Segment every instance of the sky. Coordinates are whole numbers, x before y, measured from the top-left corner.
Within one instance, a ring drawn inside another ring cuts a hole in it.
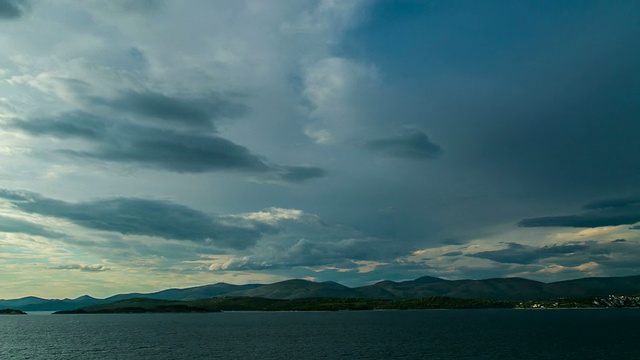
[[[640,275],[640,1],[550,1],[170,0],[0,0],[0,299],[34,295],[48,298],[101,297],[128,292],[145,292],[215,283],[267,283],[296,278],[358,286],[386,279],[400,281],[429,275],[454,280],[517,276],[547,282],[584,277]]]

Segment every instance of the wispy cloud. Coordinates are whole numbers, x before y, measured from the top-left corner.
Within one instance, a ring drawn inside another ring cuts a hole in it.
[[[51,269],[62,270],[77,270],[85,272],[102,272],[112,270],[104,265],[96,264],[65,264],[67,265],[62,265],[51,267]]]
[[[17,233],[21,233],[29,235],[40,236],[48,238],[57,238],[61,236],[61,234],[34,223],[26,221],[3,216],[0,216],[0,232]]]

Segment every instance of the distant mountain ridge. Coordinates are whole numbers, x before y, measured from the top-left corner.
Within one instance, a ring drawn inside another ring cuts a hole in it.
[[[640,295],[640,276],[614,277],[595,277],[548,283],[520,278],[498,278],[479,280],[447,280],[427,276],[413,280],[397,282],[386,280],[370,285],[351,288],[332,281],[322,282],[295,279],[269,284],[258,284],[236,285],[222,283],[179,289],[168,289],[152,293],[139,293],[119,294],[103,299],[97,299],[87,295],[74,299],[46,299],[31,297],[9,300],[0,300],[0,308],[10,308],[25,311],[41,311],[70,310],[83,307],[111,303],[117,301],[143,297],[160,300],[192,300],[219,297],[259,297],[271,299],[335,298],[355,298],[399,300],[441,296],[454,298],[507,301],[520,300],[544,300],[560,298],[579,298],[612,295]]]

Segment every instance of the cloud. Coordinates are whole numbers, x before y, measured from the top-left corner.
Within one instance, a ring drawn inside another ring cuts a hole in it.
[[[605,209],[627,209],[636,207],[640,205],[640,197],[628,197],[624,198],[595,201],[590,203],[583,206],[584,209],[596,210]]]
[[[61,236],[61,235],[55,232],[48,230],[44,227],[30,222],[3,216],[0,216],[0,232],[15,233],[20,233],[29,235],[40,236],[48,238],[57,238]]]
[[[14,207],[24,212],[65,219],[83,227],[128,235],[140,235],[167,239],[186,240],[201,243],[209,243],[223,247],[241,249],[253,245],[260,237],[262,231],[269,231],[270,227],[264,224],[260,225],[245,224],[238,226],[222,218],[212,216],[186,206],[166,201],[131,198],[113,198],[77,203],[73,203],[47,198],[34,193],[23,193],[13,196],[10,190],[4,190],[1,194],[6,199],[10,200]]]
[[[226,170],[242,170],[254,172],[269,172],[275,170],[264,159],[250,152],[250,150],[227,139],[213,135],[203,135],[131,126],[128,132],[123,131],[112,134],[120,138],[110,137],[100,142],[98,149],[86,151],[66,150],[60,151],[73,157],[124,163],[131,163],[162,170],[167,170],[180,173],[196,173]]]
[[[306,65],[302,77],[303,87],[301,95],[305,98],[303,102],[308,111],[308,118],[311,122],[305,127],[305,134],[319,144],[327,144],[338,143],[351,137],[353,133],[358,131],[358,124],[363,115],[359,108],[368,96],[363,94],[371,91],[372,85],[376,84],[378,77],[378,70],[372,65],[341,57],[327,57]]]
[[[34,136],[51,136],[62,139],[75,138],[80,138],[97,141],[104,138],[108,129],[108,123],[106,120],[91,114],[83,112],[71,112],[57,116],[46,118],[35,118],[28,121],[13,119],[9,121],[6,126],[17,129]]]
[[[530,218],[521,220],[518,225],[522,227],[571,227],[586,228],[610,226],[625,225],[631,225],[640,222],[640,198],[636,197],[625,198],[597,201],[587,204],[583,208],[585,212],[581,214],[571,215]]]
[[[623,275],[636,272],[637,265],[640,260],[640,244],[637,240],[620,242],[621,238],[607,241],[596,241],[570,242],[547,246],[538,247],[512,243],[507,244],[507,248],[504,249],[474,253],[466,253],[467,257],[486,259],[494,262],[491,266],[498,263],[509,267],[504,274],[515,274],[519,276],[531,276],[536,277],[541,274],[554,273],[564,273],[568,271],[582,271],[593,270],[596,263],[600,276],[610,276]],[[575,276],[584,276],[579,273]]]
[[[418,159],[416,160],[433,159],[440,155],[442,151],[440,146],[430,141],[428,137],[424,132],[417,130],[407,130],[402,134],[389,137],[371,140],[366,143],[366,147],[371,150],[377,152],[390,156],[405,159]]]
[[[11,190],[5,189],[0,189],[0,198],[12,201],[28,201],[33,198],[34,194],[32,192],[24,191]]]
[[[59,100],[59,104],[71,106],[73,112],[85,112],[97,116],[108,117],[113,121],[145,122],[149,125],[160,126],[173,125],[174,127],[204,129],[215,131],[214,120],[239,118],[248,114],[250,108],[245,102],[246,94],[236,92],[230,93],[211,90],[186,90],[170,92],[148,89],[131,75],[126,76],[107,69],[97,70],[84,61],[76,61],[69,65],[70,69],[46,72],[35,75],[23,75],[14,77],[9,81],[13,84],[25,84]],[[137,48],[128,48],[127,53],[146,62],[145,54]],[[68,76],[67,72],[86,73],[86,80]],[[112,77],[124,77],[123,81],[115,84]]]
[[[301,218],[304,214],[301,210],[279,208],[273,207],[262,211],[248,213],[239,215],[237,216],[247,220],[262,222],[273,225],[285,220],[297,220]]]
[[[585,272],[592,271],[597,269],[602,266],[596,262],[590,262],[579,265],[572,267],[568,267],[560,265],[551,265],[544,268],[536,272],[543,274],[546,273],[553,273],[551,274],[566,272]]]
[[[453,252],[448,252],[441,255],[439,256],[447,257],[451,257],[463,255],[464,254],[460,251],[451,251]]]
[[[271,208],[258,212],[235,215],[236,217],[254,222],[261,222],[278,229],[262,237],[250,251],[235,255],[212,263],[208,266],[209,270],[224,270],[228,271],[306,268],[312,267],[323,268],[358,269],[362,261],[388,261],[400,255],[403,251],[396,247],[393,241],[370,237],[352,228],[326,222],[316,215],[292,209]]]
[[[379,239],[359,238],[333,239],[329,241],[319,241],[315,239],[302,238],[286,246],[274,244],[267,246],[260,246],[250,255],[232,257],[221,263],[211,264],[207,269],[212,270],[238,271],[251,270],[280,269],[288,269],[300,267],[311,267],[353,269],[359,268],[358,262],[384,259],[391,254],[385,254],[385,250],[390,250],[387,243]]]
[[[225,92],[208,89],[193,89],[169,92],[150,89],[133,75],[120,73],[108,68],[98,70],[85,62],[73,62],[70,69],[16,77],[11,80],[14,84],[25,84],[57,100],[60,110],[37,111],[32,114],[25,111],[22,115],[4,121],[7,128],[15,129],[33,136],[85,140],[84,148],[75,143],[54,143],[63,147],[56,152],[74,159],[98,160],[182,173],[202,173],[218,171],[244,171],[258,174],[267,181],[278,183],[299,183],[325,176],[325,170],[315,166],[293,166],[274,163],[219,134],[216,125],[218,120],[241,118],[249,113],[246,94],[237,91]],[[69,77],[69,70],[85,74],[86,78]]]
[[[85,272],[102,272],[112,270],[104,265],[96,264],[66,264],[68,265],[63,265],[52,267],[50,269],[65,270],[79,270]]]
[[[138,13],[143,14],[153,12],[159,10],[164,4],[164,0],[139,0],[135,1],[119,0],[112,0],[105,4],[100,4],[113,8],[114,10],[129,13]]]
[[[326,171],[320,167],[310,166],[281,166],[274,168],[273,172],[268,173],[256,179],[257,182],[276,183],[302,183],[315,178],[320,178],[326,176]]]
[[[15,119],[8,121],[7,126],[20,130],[34,136],[51,136],[62,139],[77,138],[85,140],[94,146],[88,150],[65,149],[58,150],[59,153],[78,159],[97,160],[120,163],[138,164],[145,167],[182,173],[200,173],[227,170],[245,171],[263,174],[267,178],[279,183],[299,183],[325,176],[325,171],[319,167],[307,166],[283,166],[269,163],[262,157],[254,154],[247,148],[215,134],[197,133],[141,126],[114,121],[85,112],[71,112],[49,118],[36,118],[28,121]]]
[[[111,111],[131,114],[137,118],[144,117],[155,120],[187,126],[207,128],[212,126],[212,120],[223,118],[235,118],[243,116],[249,110],[246,105],[236,101],[230,97],[215,93],[204,96],[195,96],[191,98],[183,98],[164,94],[152,91],[139,91],[127,90],[110,99],[95,97],[86,100],[95,105],[100,105],[109,107]]]
[[[30,8],[30,2],[26,0],[0,0],[0,20],[15,19],[22,17]]]
[[[536,247],[527,246],[515,243],[508,243],[506,249],[479,252],[466,255],[481,258],[503,263],[530,264],[545,259],[561,256],[568,256],[577,252],[581,252],[587,250],[588,246],[584,244],[567,244],[550,246]]]

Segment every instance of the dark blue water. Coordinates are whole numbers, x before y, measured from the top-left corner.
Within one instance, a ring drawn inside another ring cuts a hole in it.
[[[454,310],[419,311],[318,312],[234,312],[202,314],[44,315],[0,316],[0,359],[84,359],[289,359],[537,359],[640,359],[640,309],[603,309],[599,310]]]

